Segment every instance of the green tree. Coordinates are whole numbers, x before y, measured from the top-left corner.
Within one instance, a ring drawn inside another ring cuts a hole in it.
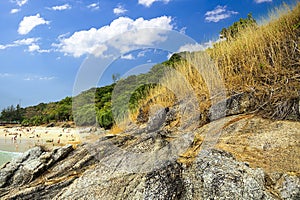
[[[240,31],[241,30],[246,28],[247,27],[251,27],[249,26],[256,27],[257,25],[256,21],[253,17],[251,13],[249,13],[246,19],[240,18],[240,20],[236,22],[235,22],[230,26],[227,28],[223,28],[220,33],[220,37],[223,38],[225,38],[229,40],[236,37]]]
[[[1,115],[0,119],[3,121],[10,122],[18,122],[20,123],[22,121],[23,117],[23,110],[20,106],[19,103],[15,108],[13,105],[9,106],[6,108],[5,108],[1,111]]]

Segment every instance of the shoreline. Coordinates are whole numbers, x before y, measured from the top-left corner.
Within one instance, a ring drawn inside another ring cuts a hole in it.
[[[42,146],[48,149],[51,149],[58,146],[63,146],[67,144],[77,145],[82,143],[87,142],[93,141],[98,138],[101,133],[105,133],[105,131],[99,131],[94,128],[88,127],[73,128],[51,127],[38,126],[34,127],[22,127],[18,126],[12,127],[6,127],[0,126],[0,151],[11,152],[19,152],[21,153],[35,146]]]

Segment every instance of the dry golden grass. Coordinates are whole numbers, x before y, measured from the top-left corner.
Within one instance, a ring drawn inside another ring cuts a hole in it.
[[[228,87],[236,91],[246,89],[239,86],[249,87],[248,88],[258,85],[257,81],[265,81],[268,86],[268,82],[279,83],[282,81],[285,83],[287,77],[281,75],[290,75],[287,71],[289,69],[294,69],[290,67],[299,66],[299,50],[297,47],[299,43],[299,28],[294,27],[299,23],[300,9],[300,5],[298,5],[293,12],[287,10],[288,13],[283,15],[278,19],[270,22],[266,25],[261,26],[258,28],[249,28],[241,32],[239,36],[235,39],[217,44],[214,48],[209,50],[208,52],[214,59],[218,61],[219,69],[221,71],[227,86]],[[262,79],[266,77],[266,81]]]
[[[190,148],[188,148],[185,152],[181,154],[177,160],[178,162],[187,165],[185,166],[190,166],[195,160],[201,149],[201,146],[204,139],[200,134],[196,134],[194,139],[193,143]]]
[[[220,78],[216,76],[216,73],[212,72],[214,63],[210,62],[210,58],[207,57],[207,54],[203,56],[200,52],[199,54],[191,55],[186,54],[185,57],[186,61],[182,61],[179,63],[175,63],[174,68],[169,68],[165,72],[164,77],[160,81],[158,86],[150,90],[149,94],[146,98],[142,99],[139,103],[139,107],[143,109],[147,113],[151,113],[150,110],[153,106],[155,114],[155,107],[159,108],[166,107],[170,107],[179,102],[187,101],[193,99],[197,99],[195,102],[199,103],[198,111],[203,113],[210,108],[211,102],[210,96],[212,96],[211,91],[215,91],[213,92],[216,93],[216,83],[212,83],[212,81],[219,82]],[[137,116],[137,112],[132,114],[133,119]],[[202,74],[206,72],[210,72],[206,74]],[[200,65],[198,63],[204,63]],[[212,76],[213,73],[215,76]]]
[[[114,126],[113,124],[113,126],[109,131],[110,134],[119,134],[123,132],[125,130],[121,128],[119,124],[119,126],[115,124]]]
[[[208,110],[211,105],[224,97],[224,91],[227,96],[243,92],[253,92],[255,97],[256,107],[252,110],[259,110],[265,117],[278,118],[283,119],[288,111],[284,107],[290,106],[288,100],[299,97],[300,85],[300,43],[299,39],[300,35],[300,2],[292,11],[288,6],[284,5],[280,8],[273,11],[270,15],[268,23],[257,27],[250,27],[241,31],[237,37],[216,44],[205,52],[200,52],[184,55],[185,60],[178,63],[166,73],[161,82],[161,86],[152,89],[149,96],[140,102],[141,107],[145,104],[148,110],[151,105],[158,104],[167,107],[186,98],[196,97],[199,103],[199,112],[204,113]],[[136,117],[136,113],[132,116]]]
[[[280,113],[275,113],[276,107],[284,106],[284,100],[298,97],[300,88],[300,43],[299,39],[300,33],[300,4],[299,2],[292,12],[285,4],[281,9],[275,10],[270,17],[271,21],[269,23],[256,28],[251,27],[240,32],[239,36],[230,40],[216,44],[213,48],[207,51],[215,61],[223,78],[229,95],[236,93],[248,91],[254,92],[258,103],[262,104],[267,103],[262,108],[269,117],[280,117]],[[273,17],[280,15],[278,18]]]
[[[220,127],[222,132],[214,148],[220,149],[232,153],[237,160],[248,163],[253,168],[262,168],[265,172],[270,173],[277,172],[300,176],[300,164],[299,155],[300,151],[298,138],[300,134],[299,130],[300,126],[300,122],[278,121],[274,121],[252,116],[254,115],[244,115],[242,116],[233,116],[224,118],[225,121],[224,126]],[[188,166],[192,164],[199,154],[200,151],[203,150],[203,145],[207,140],[207,133],[211,134],[210,127],[218,127],[218,120],[213,122],[209,125],[205,125],[197,130],[195,134],[194,140],[190,147],[183,153],[179,155],[178,162],[182,163]]]
[[[237,160],[249,163],[252,168],[263,168],[267,173],[280,172],[299,175],[300,171],[300,164],[299,155],[300,151],[298,138],[300,134],[299,132],[300,122],[278,121],[273,121],[256,117],[252,118],[253,117],[241,119],[241,118],[237,116],[228,121],[228,125],[223,128],[223,133],[220,138],[216,147],[226,151],[232,153]]]

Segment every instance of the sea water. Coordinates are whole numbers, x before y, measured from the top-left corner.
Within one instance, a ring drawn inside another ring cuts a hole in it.
[[[24,152],[29,149],[32,148],[33,145],[32,141],[20,139],[18,140],[4,139],[0,139],[0,166],[7,162],[8,162],[15,157],[19,156]]]
[[[17,152],[9,152],[0,150],[0,166],[1,166],[6,163],[10,161],[15,157],[19,156],[23,153]]]

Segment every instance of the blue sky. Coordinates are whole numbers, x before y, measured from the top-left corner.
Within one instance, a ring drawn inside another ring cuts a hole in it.
[[[251,12],[257,20],[267,16],[267,12],[284,1],[272,0],[226,0],[220,1],[210,0],[98,0],[0,0],[0,23],[1,27],[0,38],[0,109],[21,102],[22,107],[45,102],[56,101],[73,94],[74,86],[81,69],[86,67],[90,57],[97,57],[99,61],[108,52],[106,42],[111,41],[110,45],[117,49],[120,57],[111,59],[112,63],[101,76],[97,85],[105,85],[112,82],[111,73],[132,74],[130,70],[140,65],[145,71],[152,65],[166,60],[171,53],[182,50],[202,50],[218,39],[218,34],[221,29],[230,25],[235,21]],[[198,44],[182,43],[180,38],[178,49],[162,49],[158,43],[165,39],[157,29],[165,30],[171,32],[175,32],[196,42]],[[88,89],[90,83],[80,89]],[[100,76],[90,71],[91,76]],[[134,44],[136,48],[131,48],[129,44]],[[149,31],[139,32],[140,28]],[[116,40],[122,35],[122,41]],[[284,2],[295,3],[297,0]],[[94,67],[101,67],[98,62]],[[89,74],[84,77],[89,80]],[[126,35],[128,31],[133,31]]]

